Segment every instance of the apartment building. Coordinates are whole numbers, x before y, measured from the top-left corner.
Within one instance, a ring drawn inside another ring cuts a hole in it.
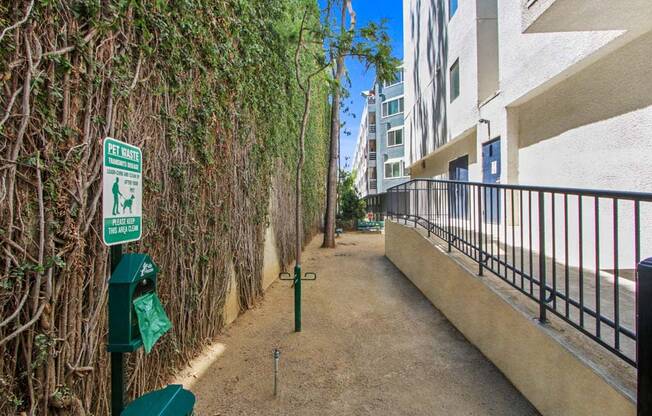
[[[580,0],[404,0],[405,148],[406,163],[413,178],[435,178],[477,182],[652,192],[652,165],[646,156],[652,154],[652,3],[646,0],[602,1]],[[592,215],[608,230],[614,226]],[[652,236],[652,229],[648,226],[641,230]],[[595,232],[585,229],[579,234]]]
[[[404,76],[403,69],[399,68],[394,81],[381,83],[375,82],[370,90],[363,93],[366,98],[366,103],[362,115],[353,166],[357,173],[356,186],[360,194],[367,199],[368,205],[376,207],[382,206],[385,192],[388,188],[402,183],[409,179],[405,167],[405,144],[403,127],[404,113],[403,80]]]
[[[356,148],[353,161],[352,168],[355,173],[355,188],[361,197],[366,197],[369,193],[369,179],[370,173],[369,168],[372,162],[369,158],[368,119],[368,102],[367,102],[360,117],[360,122],[357,139],[356,140]],[[375,157],[373,161],[375,168]]]

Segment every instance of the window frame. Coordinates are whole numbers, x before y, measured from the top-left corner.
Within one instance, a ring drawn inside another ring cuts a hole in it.
[[[401,96],[398,96],[382,102],[381,105],[381,119],[382,119],[402,114],[404,113],[404,95],[399,95]],[[386,114],[385,107],[386,103],[387,104],[387,108],[389,108],[389,103],[396,101],[401,101],[399,100],[403,100],[402,104],[400,106],[400,111],[396,113],[390,114]]]
[[[449,87],[450,103],[453,103],[461,94],[460,69],[459,57],[454,62],[450,67],[449,72]],[[456,94],[457,95],[453,96],[454,88],[452,87],[456,84]],[[456,77],[453,76],[455,69]],[[456,81],[456,83],[453,82]]]
[[[383,179],[395,179],[404,177],[403,172],[403,161],[399,159],[391,159],[383,163],[385,164],[384,165],[383,174]],[[398,163],[398,175],[394,176],[394,174],[393,176],[394,170],[393,166],[392,166],[391,171],[392,169],[392,176],[386,176],[387,174],[387,166],[390,165],[394,165]]]
[[[401,146],[405,145],[404,144],[404,130],[403,126],[399,126],[388,130],[386,134],[386,138],[387,148],[391,148]],[[401,143],[397,144],[390,144],[390,142],[389,137],[390,133],[394,133],[398,131],[401,131]]]

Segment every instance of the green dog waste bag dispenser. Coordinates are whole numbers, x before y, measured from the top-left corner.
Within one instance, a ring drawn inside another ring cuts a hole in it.
[[[155,342],[166,332],[171,328],[171,324],[156,294],[158,268],[147,254],[129,253],[124,255],[109,280],[109,341],[108,350],[112,352],[133,352],[141,346],[145,347],[146,352],[150,352]]]
[[[109,281],[109,334],[108,350],[121,356],[118,360],[122,361],[121,353],[132,352],[143,346],[148,353],[158,339],[171,328],[171,324],[157,296],[157,278],[158,268],[147,254],[129,253],[122,256]],[[126,408],[120,405],[118,410],[112,411],[113,416],[184,416],[192,414],[195,401],[194,395],[180,385],[170,385],[164,388],[150,392],[134,400]],[[124,374],[119,374],[114,385],[114,370],[112,366],[112,389],[124,389]]]

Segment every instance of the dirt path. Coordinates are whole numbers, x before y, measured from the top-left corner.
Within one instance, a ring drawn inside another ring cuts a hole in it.
[[[275,282],[258,308],[243,315],[227,329],[209,355],[197,361],[184,374],[191,374],[182,380],[197,396],[196,414],[201,416],[230,415],[513,415],[523,416],[538,414],[533,408],[490,362],[459,333],[384,256],[384,236],[349,233],[341,237],[335,250],[319,249],[320,238],[316,238],[305,253],[304,270],[318,272],[318,281],[304,283],[303,333],[293,334],[293,293],[288,282]],[[275,346],[281,349],[280,394],[276,399],[272,394],[273,367],[272,350]]]

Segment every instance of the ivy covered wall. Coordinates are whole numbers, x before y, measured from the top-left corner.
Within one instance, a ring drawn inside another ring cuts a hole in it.
[[[229,271],[234,270],[242,309],[250,308],[260,297],[264,229],[272,222],[283,261],[292,260],[293,173],[296,157],[296,141],[303,101],[294,80],[293,37],[306,6],[318,14],[316,0],[68,0],[18,0],[0,5],[0,177],[0,414],[109,414],[109,365],[105,350],[108,250],[101,242],[101,139],[110,136],[142,147],[144,156],[144,236],[128,250],[149,253],[163,271],[159,277],[161,299],[175,328],[146,357],[142,351],[129,355],[129,392],[134,396],[165,383],[171,374],[208,344],[221,331]],[[307,239],[315,232],[323,209],[329,111],[325,78],[316,87],[306,145],[307,157],[304,175],[304,223]]]

